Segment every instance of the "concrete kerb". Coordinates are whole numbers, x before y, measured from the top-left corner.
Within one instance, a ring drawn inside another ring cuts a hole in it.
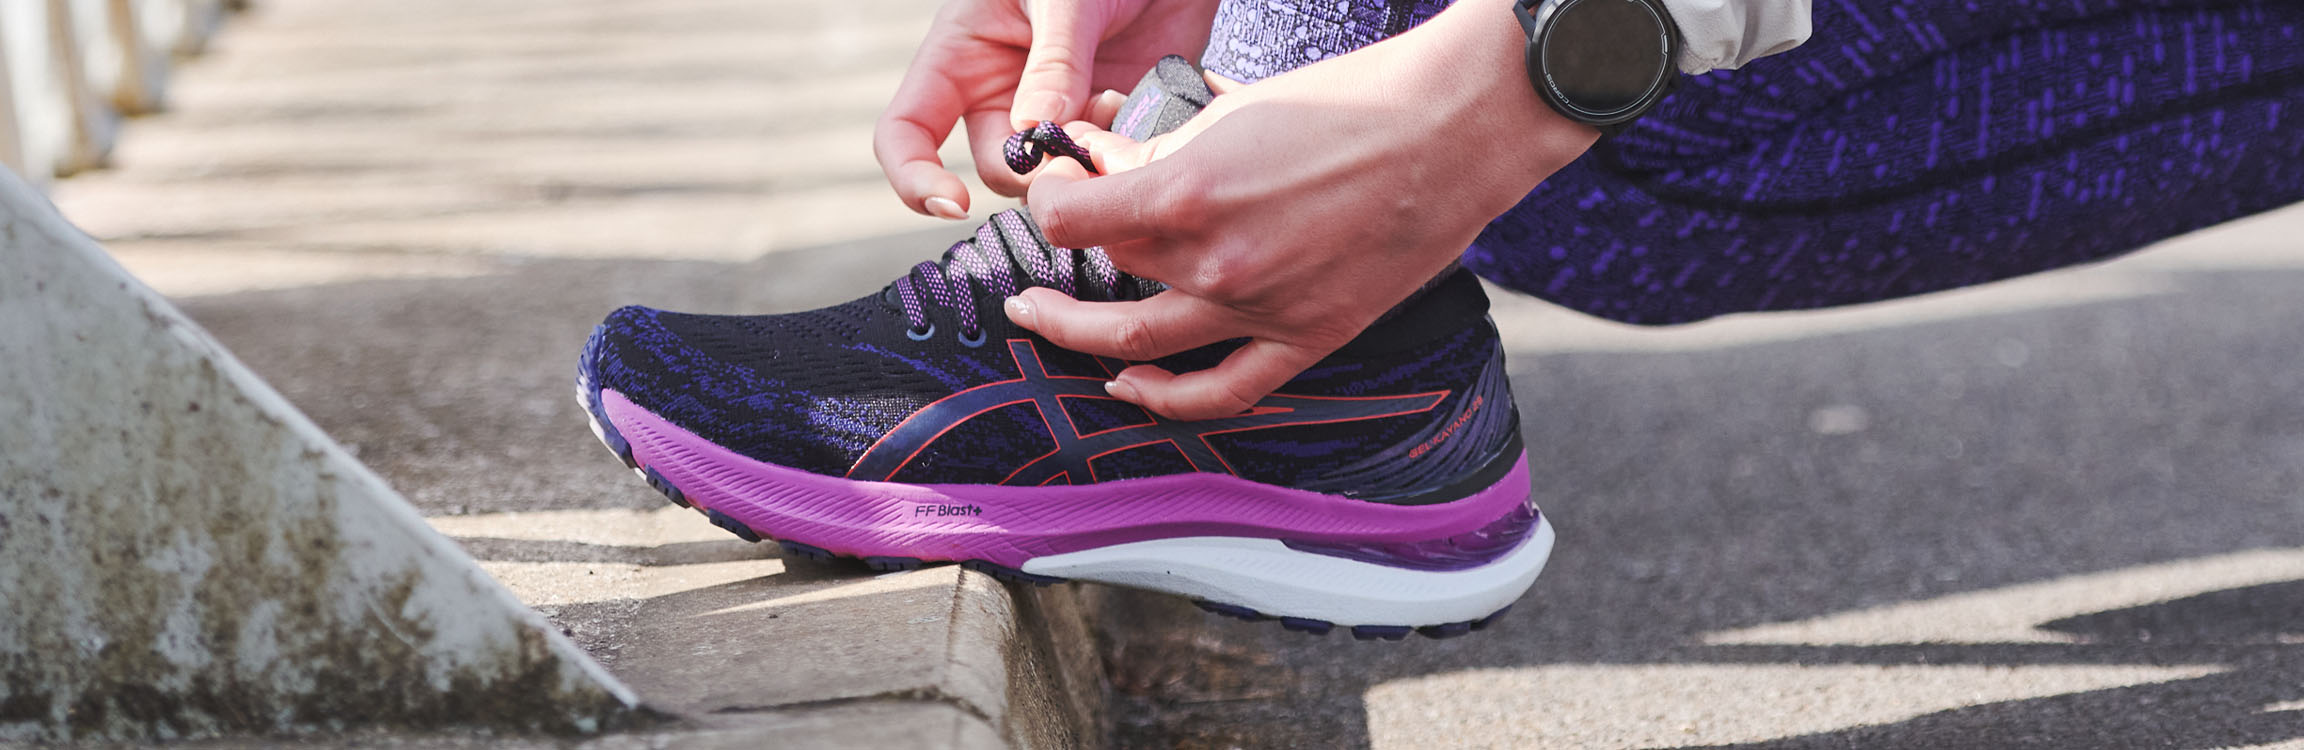
[[[1051,748],[1100,747],[1106,735],[1103,671],[1082,599],[1094,589],[1072,584],[1044,588],[1004,585],[986,575],[947,564],[899,573],[867,574],[856,564],[730,555],[750,547],[737,539],[702,541],[687,534],[702,530],[727,538],[691,512],[668,507],[658,511],[546,511],[432,518],[436,527],[465,542],[513,589],[568,626],[654,707],[684,719],[675,736],[756,731],[761,739],[791,742],[792,726],[804,727],[821,747],[878,747],[866,739],[897,728],[922,739],[902,746]],[[562,537],[569,522],[619,527],[569,542],[591,546],[593,563],[508,560],[522,541]],[[837,716],[872,712],[871,725],[842,726]]]
[[[189,320],[129,275],[21,180],[0,172],[0,426],[0,590],[0,740],[130,740],[339,730],[350,726],[473,726],[575,733],[612,728],[635,714],[635,696],[427,525],[412,508]]]
[[[1084,584],[1072,583],[1046,588],[1000,583],[981,573],[961,570],[956,590],[951,661],[955,678],[968,674],[997,675],[1000,692],[977,700],[994,712],[986,717],[1012,747],[1046,750],[1103,746],[1110,733],[1103,670],[1095,643]]]

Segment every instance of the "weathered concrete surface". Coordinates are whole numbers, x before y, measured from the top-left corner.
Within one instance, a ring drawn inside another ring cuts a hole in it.
[[[618,725],[633,712],[633,695],[422,522],[413,509],[170,305],[128,275],[21,181],[0,173],[0,425],[0,568],[0,741],[191,737],[230,732],[298,732],[374,724],[590,732]]]
[[[355,750],[757,750],[768,748],[863,750],[898,749],[1001,750],[1013,747],[977,717],[959,707],[944,703],[874,701],[839,704],[722,718],[718,727],[677,726],[656,731],[618,734],[583,740],[530,737],[369,731],[298,741],[295,747]],[[170,750],[266,750],[284,745],[272,740],[223,739],[166,744]],[[142,748],[150,745],[88,745],[88,750]]]
[[[463,543],[490,573],[563,626],[658,709],[683,715],[694,726],[714,730],[742,728],[755,719],[850,705],[941,707],[959,710],[966,722],[1016,748],[1067,748],[1099,745],[1104,732],[1101,676],[1078,587],[1012,590],[982,575],[947,566],[882,576],[855,565],[779,559],[774,546],[741,542],[690,511],[665,504],[650,510],[551,510],[433,517],[434,527]],[[895,714],[941,726],[942,712]]]

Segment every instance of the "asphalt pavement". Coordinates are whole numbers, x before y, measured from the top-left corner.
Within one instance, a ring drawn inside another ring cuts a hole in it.
[[[1459,640],[1360,643],[1208,617],[1155,596],[1115,595],[1110,616],[1125,747],[2304,748],[2304,292],[2304,210],[2293,209],[2185,238],[2122,260],[1943,295],[1840,311],[1753,316],[1667,330],[1598,323],[1521,298],[1500,305],[1539,500],[1561,533],[1551,566],[1514,612],[1491,629]]]

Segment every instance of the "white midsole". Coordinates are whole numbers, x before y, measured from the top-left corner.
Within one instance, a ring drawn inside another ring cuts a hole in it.
[[[1295,550],[1276,540],[1232,537],[1186,537],[1129,543],[1030,559],[1021,568],[1028,573],[1148,589],[1254,609],[1263,614],[1323,620],[1338,625],[1436,625],[1481,619],[1518,601],[1542,571],[1555,539],[1549,519],[1540,516],[1533,534],[1505,557],[1479,567],[1456,571],[1410,570]]]

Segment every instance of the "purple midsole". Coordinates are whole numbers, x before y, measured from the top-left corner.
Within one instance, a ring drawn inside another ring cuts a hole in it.
[[[1526,454],[1497,482],[1466,498],[1428,505],[1390,505],[1257,483],[1226,474],[1196,473],[1112,481],[1082,486],[1021,487],[969,484],[914,484],[849,480],[761,462],[715,444],[669,422],[609,389],[600,392],[604,415],[630,445],[636,462],[666,477],[692,504],[729,515],[760,533],[850,556],[902,556],[933,560],[982,560],[1014,568],[1035,557],[1155,539],[1200,536],[1226,536],[1342,543],[1418,543],[1477,531],[1525,506],[1530,491]]]

